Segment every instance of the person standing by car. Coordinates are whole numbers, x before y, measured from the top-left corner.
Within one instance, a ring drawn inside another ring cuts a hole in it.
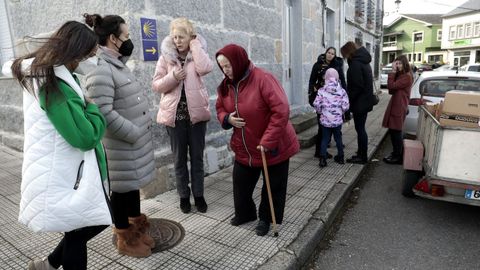
[[[263,172],[261,151],[265,152],[270,182],[275,218],[278,224],[282,223],[286,198],[289,164],[289,159],[299,151],[299,144],[292,125],[289,121],[289,104],[283,88],[273,75],[256,66],[250,61],[246,52],[243,48],[235,44],[229,44],[216,53],[217,64],[223,72],[225,76],[218,88],[218,96],[216,104],[217,117],[223,128],[228,129],[233,128],[230,145],[236,156],[232,173],[235,216],[230,220],[234,227],[257,219],[255,202],[252,198],[253,192],[261,174]],[[256,227],[256,235],[263,236],[268,233],[272,221],[265,180],[262,187],[260,206],[258,210],[259,221]]]
[[[372,70],[370,64],[372,57],[365,47],[360,47],[350,41],[345,44],[341,49],[342,56],[347,60],[349,67],[347,71],[347,93],[349,98],[350,110],[353,114],[354,125],[357,133],[357,143],[358,147],[357,154],[346,160],[348,163],[365,164],[368,162],[368,136],[365,128],[368,112],[372,111],[375,98],[373,92],[373,79]]]
[[[336,56],[336,49],[333,47],[329,47],[324,54],[319,55],[317,61],[313,66],[310,76],[308,91],[309,103],[313,108],[313,103],[317,95],[318,90],[323,86],[325,73],[327,69],[332,68],[338,72],[340,81],[342,89],[346,89],[346,85],[345,78],[343,70],[343,59]],[[315,152],[314,157],[320,158],[320,149],[322,138],[322,127],[320,119],[320,114],[317,113],[317,120],[318,128],[317,137],[315,145]],[[327,151],[327,157],[330,158],[332,157]],[[349,117],[349,112],[344,116]]]
[[[155,166],[153,150],[152,135],[150,130],[151,119],[148,113],[148,101],[139,82],[129,68],[125,64],[133,49],[133,44],[130,39],[128,27],[123,18],[116,15],[109,15],[105,16],[84,14],[86,23],[93,28],[98,37],[100,48],[99,48],[97,65],[86,74],[87,95],[93,99],[98,105],[107,122],[107,129],[103,142],[107,152],[109,174],[112,184],[111,200],[115,226],[114,231],[117,238],[116,248],[119,254],[135,257],[148,257],[155,245],[153,238],[148,234],[149,224],[146,215],[140,212],[140,193],[139,189],[151,182],[155,175]]]
[[[403,145],[402,136],[402,129],[406,117],[410,94],[413,81],[412,73],[410,69],[410,65],[405,55],[401,55],[395,59],[392,65],[392,71],[388,76],[388,80],[387,87],[390,95],[392,95],[384,115],[382,126],[388,129],[390,136],[393,149],[392,153],[387,157],[382,160],[389,164],[402,164]]]
[[[161,55],[157,64],[152,84],[153,90],[161,94],[157,122],[166,126],[167,131],[170,137],[171,147],[174,157],[174,162],[177,192],[180,198],[180,208],[183,213],[189,213],[191,209],[190,197],[193,193],[195,205],[198,211],[204,214],[207,210],[207,204],[204,198],[204,165],[203,160],[207,122],[212,118],[209,107],[209,96],[202,77],[211,72],[213,68],[213,63],[207,52],[207,44],[204,38],[197,34],[192,23],[187,18],[177,18],[170,23],[170,35],[164,38],[161,47]],[[188,168],[188,154],[190,158],[190,176]],[[191,188],[188,186],[191,181]]]

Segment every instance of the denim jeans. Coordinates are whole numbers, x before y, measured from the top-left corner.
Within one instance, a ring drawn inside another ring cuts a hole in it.
[[[339,126],[331,128],[323,126],[322,131],[323,135],[321,145],[320,156],[326,157],[327,147],[330,140],[332,133],[333,135],[337,149],[337,155],[340,156],[344,156],[343,145],[341,127],[342,129],[342,125]]]

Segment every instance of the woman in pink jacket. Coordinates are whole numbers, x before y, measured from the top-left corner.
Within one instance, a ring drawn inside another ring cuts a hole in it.
[[[165,125],[171,141],[171,148],[174,155],[174,161],[177,191],[180,198],[180,208],[183,213],[191,212],[190,193],[192,191],[197,210],[203,213],[207,211],[207,205],[204,198],[204,174],[203,155],[205,143],[206,122],[210,120],[209,99],[208,93],[201,76],[205,75],[212,71],[213,63],[206,52],[206,42],[201,36],[197,35],[191,22],[185,18],[177,18],[170,23],[170,34],[162,42],[160,59],[158,60],[152,86],[154,91],[161,93],[161,97],[157,119],[158,123]],[[187,152],[190,156],[191,174],[191,191],[189,185],[189,173],[187,163]]]

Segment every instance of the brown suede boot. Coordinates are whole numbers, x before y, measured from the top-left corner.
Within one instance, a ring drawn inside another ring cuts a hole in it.
[[[117,250],[119,254],[140,258],[147,257],[151,255],[151,251],[150,247],[146,245],[141,241],[140,236],[141,236],[139,232],[135,230],[134,226],[131,226],[127,229],[118,229],[114,228],[114,232],[117,237]]]
[[[141,241],[152,249],[155,248],[155,243],[154,239],[150,236],[149,231],[150,227],[150,223],[147,218],[145,214],[141,214],[140,216],[136,217],[129,217],[129,223],[134,226],[134,227],[141,235],[140,240],[141,238]]]

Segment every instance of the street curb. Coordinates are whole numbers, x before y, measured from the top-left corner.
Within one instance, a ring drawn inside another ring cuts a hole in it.
[[[347,174],[353,174],[353,181],[346,183],[341,181],[335,184],[317,210],[313,213],[311,218],[296,238],[286,249],[282,249],[259,268],[259,270],[276,270],[278,269],[293,270],[299,269],[304,266],[317,247],[318,244],[322,239],[330,228],[343,206],[348,199],[353,188],[360,179],[362,172],[366,169],[367,165],[362,165],[361,170],[358,165],[353,165]],[[371,153],[369,160],[372,158],[387,134],[387,130],[382,129],[382,138]]]

